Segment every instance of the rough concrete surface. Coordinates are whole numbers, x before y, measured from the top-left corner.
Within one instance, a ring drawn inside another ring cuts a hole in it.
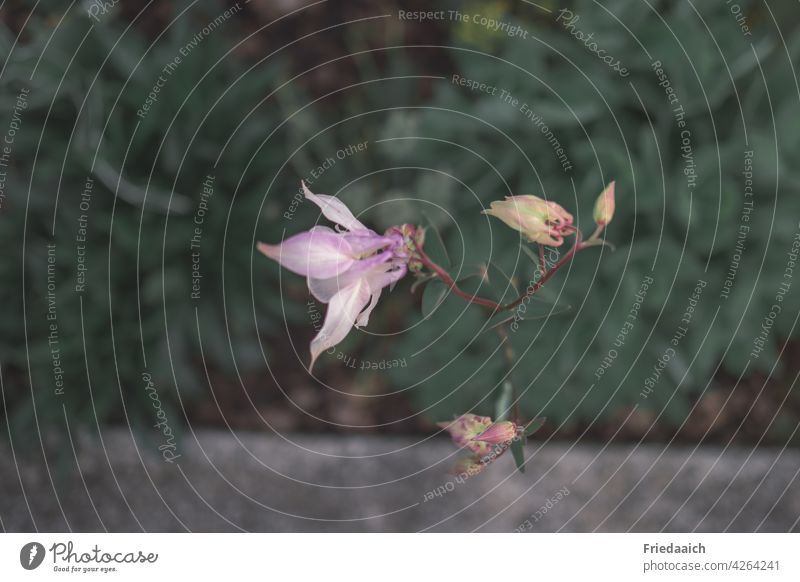
[[[458,455],[447,439],[238,434],[210,431],[188,432],[181,441],[175,463],[166,462],[158,452],[158,444],[118,428],[76,443],[76,455],[68,443],[51,443],[46,449],[46,463],[39,443],[25,452],[4,444],[0,453],[0,520],[5,531],[367,531],[578,531],[799,531],[800,510],[800,451],[787,449],[665,447],[660,445],[601,446],[529,443],[526,451],[530,457],[525,475],[515,472],[510,454],[500,458],[482,474],[460,482],[446,472]]]

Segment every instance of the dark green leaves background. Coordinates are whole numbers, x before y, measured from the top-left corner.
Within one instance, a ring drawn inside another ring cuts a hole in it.
[[[745,38],[723,2],[613,0],[571,2],[581,28],[628,67],[631,76],[621,79],[544,11],[520,2],[441,3],[441,8],[491,14],[530,31],[527,41],[471,24],[398,22],[393,1],[361,6],[362,16],[390,15],[387,19],[348,24],[306,40],[299,37],[348,20],[331,6],[311,19],[296,14],[266,30],[236,19],[201,41],[168,82],[145,120],[135,115],[162,69],[199,29],[226,9],[223,2],[175,2],[166,26],[148,29],[134,13],[116,14],[93,26],[82,10],[53,3],[33,15],[23,39],[0,27],[2,110],[10,113],[22,85],[32,92],[14,148],[0,235],[3,245],[0,311],[5,410],[15,432],[60,423],[65,412],[82,422],[150,423],[149,402],[139,383],[143,370],[154,374],[166,406],[179,417],[191,402],[218,400],[215,391],[274,392],[308,362],[307,343],[312,334],[304,281],[254,255],[253,240],[276,241],[315,223],[318,213],[302,204],[291,222],[282,218],[303,177],[343,145],[368,141],[368,151],[336,163],[313,188],[339,196],[377,230],[405,221],[428,226],[428,249],[445,262],[434,233],[441,232],[453,272],[474,290],[508,300],[515,296],[505,273],[524,288],[533,270],[516,234],[479,213],[492,199],[528,192],[557,201],[574,213],[581,228],[592,231],[591,206],[607,181],[617,180],[617,213],[606,237],[617,247],[586,250],[536,298],[518,332],[510,335],[520,362],[509,372],[484,313],[430,285],[411,294],[409,279],[385,295],[367,330],[349,336],[339,351],[369,362],[405,358],[414,364],[385,371],[344,371],[336,357],[322,358],[317,373],[343,391],[366,383],[378,392],[402,392],[429,421],[469,411],[492,414],[493,401],[509,373],[520,391],[525,417],[546,416],[555,427],[574,426],[639,406],[667,426],[680,426],[696,398],[721,376],[771,372],[784,341],[795,336],[800,288],[788,293],[764,354],[748,363],[752,342],[773,302],[800,219],[798,89],[794,68],[800,52],[796,9],[774,3],[739,1],[755,31]],[[57,241],[59,327],[68,386],[63,399],[53,399],[46,318],[46,243]],[[574,169],[565,173],[545,136],[500,98],[452,85],[453,73],[505,89],[540,113],[569,156]],[[720,297],[741,220],[744,150],[754,150],[755,205],[740,267],[729,298]],[[688,191],[675,118],[650,66],[660,59],[686,112],[698,175],[698,187]],[[213,172],[216,188],[203,233],[201,300],[189,301],[191,260],[187,246],[203,180]],[[74,294],[74,244],[79,196],[89,175],[95,184],[90,215],[87,291]],[[699,278],[708,283],[688,331],[652,396],[641,398],[644,381],[668,346]],[[594,375],[623,325],[645,276],[654,277],[634,328],[601,380]]]

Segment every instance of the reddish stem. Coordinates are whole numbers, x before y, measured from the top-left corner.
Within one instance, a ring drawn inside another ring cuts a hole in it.
[[[415,250],[419,260],[442,280],[455,295],[471,303],[481,305],[495,311],[504,311],[512,309],[537,292],[557,271],[571,260],[579,250],[585,248],[580,231],[576,231],[576,240],[572,248],[550,269],[545,269],[543,258],[543,251],[540,246],[540,255],[543,259],[539,269],[543,274],[537,282],[527,288],[525,293],[512,302],[504,305],[463,291],[459,288],[456,282],[447,272],[428,257],[421,245],[417,246]]]
[[[456,282],[447,272],[428,257],[421,246],[416,246],[416,252],[423,265],[434,271],[439,278],[447,285],[452,292],[466,301],[487,307],[493,310],[497,310],[501,308],[500,304],[488,299],[466,293],[459,289]]]
[[[583,249],[582,236],[580,232],[576,230],[576,238],[575,243],[571,249],[550,269],[546,270],[540,279],[526,290],[527,291],[514,301],[501,307],[502,310],[508,310],[512,309],[521,303],[527,298],[533,296],[557,271],[571,260],[579,250]]]

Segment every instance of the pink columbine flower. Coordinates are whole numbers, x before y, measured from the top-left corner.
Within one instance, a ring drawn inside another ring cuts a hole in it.
[[[557,203],[545,200],[533,195],[507,196],[505,200],[492,202],[489,209],[482,211],[483,214],[495,216],[512,228],[519,231],[526,236],[529,241],[545,245],[560,246],[565,236],[574,232],[573,216]]]
[[[305,184],[301,183],[306,198],[319,206],[324,216],[339,227],[335,230],[321,225],[288,238],[278,245],[257,244],[258,250],[291,271],[307,277],[309,290],[315,298],[328,305],[324,323],[318,334],[311,342],[311,369],[320,354],[341,342],[353,327],[365,326],[384,288],[395,283],[407,273],[411,244],[416,230],[410,224],[391,228],[382,236],[365,227],[340,200],[332,196],[312,193]]]
[[[455,445],[466,450],[471,454],[461,458],[450,471],[455,474],[466,473],[470,475],[475,475],[505,452],[511,444],[522,432],[522,427],[510,421],[505,421],[493,423],[491,418],[472,414],[463,414],[451,422],[436,423],[439,427],[445,429],[450,435]]]

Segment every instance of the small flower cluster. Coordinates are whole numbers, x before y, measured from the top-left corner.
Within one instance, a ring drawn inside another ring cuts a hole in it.
[[[469,454],[461,458],[451,470],[452,474],[463,474],[474,475],[478,473],[508,450],[514,440],[521,437],[524,428],[510,421],[492,422],[491,418],[472,414],[463,414],[451,422],[437,423],[438,426],[449,433],[455,445],[466,450]]]

